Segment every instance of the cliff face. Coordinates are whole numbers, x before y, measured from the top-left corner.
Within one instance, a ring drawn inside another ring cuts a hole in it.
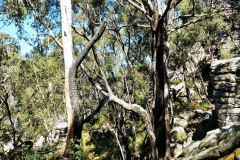
[[[211,66],[211,80],[213,88],[213,95],[215,103],[215,107],[217,114],[218,120],[218,124],[219,128],[226,127],[228,127],[234,124],[239,124],[240,120],[240,57],[236,57],[238,58],[234,58],[226,60],[222,60],[214,61]]]

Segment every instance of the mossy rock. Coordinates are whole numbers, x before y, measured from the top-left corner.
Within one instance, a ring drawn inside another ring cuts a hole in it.
[[[240,125],[238,126],[235,125],[233,126],[229,129],[221,134],[220,138],[219,139],[219,152],[223,155],[229,154],[230,152],[240,144]]]
[[[221,158],[218,160],[240,160],[240,148],[236,148],[232,153]]]
[[[182,143],[187,137],[187,135],[183,127],[175,127],[170,133],[170,138],[171,142],[180,143]]]
[[[235,160],[240,160],[240,148],[238,148],[234,150],[235,158]]]
[[[219,159],[220,160],[234,160],[234,156],[235,158],[234,153],[232,153]]]

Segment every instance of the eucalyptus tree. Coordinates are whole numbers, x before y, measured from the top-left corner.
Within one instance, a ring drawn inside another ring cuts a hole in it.
[[[147,134],[146,153],[140,153],[144,156],[151,154],[151,159],[157,159],[161,158],[166,159],[170,158],[168,132],[168,101],[169,97],[167,69],[169,55],[171,47],[171,34],[191,25],[193,28],[197,22],[214,19],[222,10],[220,5],[207,5],[207,2],[199,0],[192,1],[178,0],[171,0],[155,1],[145,0],[141,1],[133,0],[119,1],[98,1],[96,0],[84,1],[77,0],[73,1],[55,1],[17,1],[18,5],[13,5],[15,1],[5,1],[3,12],[13,20],[22,29],[23,20],[28,17],[33,18],[32,27],[36,29],[37,34],[36,41],[32,44],[41,44],[41,36],[48,33],[54,40],[59,48],[63,49],[65,65],[65,90],[66,106],[68,113],[68,139],[81,138],[82,125],[90,118],[84,119],[84,111],[79,105],[77,75],[81,67],[81,71],[89,80],[99,93],[106,97],[110,103],[116,104],[129,111],[137,113],[145,125]],[[114,68],[112,71],[106,62],[112,58],[118,61],[110,65]],[[93,58],[95,62],[92,68],[87,67],[87,61]],[[129,159],[132,155],[122,153],[122,159]],[[19,30],[20,35],[24,35],[25,31]],[[17,8],[12,11],[11,6]],[[59,37],[62,37],[63,45],[61,42]],[[151,71],[149,70],[148,65],[151,65]],[[185,5],[187,10],[183,7],[180,5]],[[89,51],[92,56],[87,55]],[[100,103],[99,108],[104,104]],[[103,33],[106,28],[108,30]]]
[[[16,125],[15,124],[16,117],[15,100],[13,96],[13,93],[15,89],[15,85],[16,81],[15,74],[17,74],[19,70],[19,65],[22,59],[19,53],[20,48],[19,44],[16,39],[6,34],[2,33],[0,33],[1,42],[0,45],[0,73],[1,77],[0,82],[0,104],[1,116],[0,120],[1,128],[0,136],[2,141],[1,142],[1,147],[5,143],[12,141],[14,146],[17,146],[19,141],[18,138],[18,131],[19,131]]]

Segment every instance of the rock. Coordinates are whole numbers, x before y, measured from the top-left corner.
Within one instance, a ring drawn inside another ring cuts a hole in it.
[[[236,57],[238,58],[234,58],[226,60],[222,60],[214,61],[211,66],[211,71],[212,73],[211,80],[213,87],[213,95],[215,103],[218,119],[218,127],[223,128],[227,128],[231,126],[231,125],[238,124],[240,123],[240,115],[239,110],[234,108],[240,108],[240,57]]]
[[[195,99],[196,93],[194,90],[190,89],[189,93],[190,99]]]
[[[176,93],[176,97],[179,97],[186,96],[185,87],[185,83],[183,82],[181,83],[179,83],[175,88]]]
[[[235,97],[235,93],[231,92],[226,92],[218,90],[214,90],[213,92],[213,96],[218,98],[221,97]]]
[[[240,148],[236,148],[240,146],[240,125],[235,125],[225,130],[217,129],[207,132],[206,137],[200,141],[197,141],[193,142],[183,149],[180,154],[175,156],[174,159],[178,160],[188,160],[197,159],[195,160],[206,159],[204,160],[212,159],[229,160],[240,159]]]
[[[240,145],[240,125],[237,126],[235,125],[233,126],[224,132],[223,132],[219,138],[219,152],[222,154],[226,154],[224,155],[228,154],[239,145]]]
[[[235,160],[240,160],[240,148],[238,148],[234,150],[235,156]]]
[[[184,118],[175,117],[174,120],[173,124],[174,122],[174,126],[177,126],[175,127],[179,126],[185,128],[186,128],[188,124],[187,120],[183,119]]]
[[[63,130],[68,128],[68,123],[66,122],[62,122],[58,124],[57,123],[56,129],[59,130]]]
[[[188,134],[186,140],[184,142],[183,147],[185,148],[186,147],[192,142],[193,132],[192,132]]]
[[[41,148],[42,147],[45,140],[46,139],[42,136],[35,142],[34,147],[36,149]]]
[[[221,133],[220,129],[216,129],[216,130],[211,131],[207,133],[206,137],[200,142],[202,143],[200,143],[198,148],[202,150],[207,149],[205,148],[210,148],[218,145],[218,138],[220,133]]]
[[[172,129],[169,135],[170,139],[171,142],[176,143],[183,143],[183,142],[186,138],[187,136],[185,131],[183,127],[176,127]]]
[[[232,151],[232,153],[221,158],[218,160],[240,160],[240,148],[236,148],[234,151],[233,153]]]
[[[172,157],[179,155],[181,152],[183,147],[182,144],[176,143],[172,143],[174,144],[170,144],[171,154]]]
[[[220,157],[219,151],[218,150],[218,146],[214,146],[210,148],[209,148],[205,150],[204,150],[197,155],[195,159],[200,160],[215,159],[219,157]]]
[[[183,81],[184,77],[183,79],[183,74],[178,71],[168,71],[168,77],[170,82],[173,82],[175,80]]]
[[[200,141],[197,141],[193,142],[181,151],[182,152],[174,157],[176,159],[182,160],[180,159],[184,160],[188,158],[191,158],[191,155],[195,153],[195,151],[198,147],[200,143]]]
[[[13,149],[14,149],[13,143],[11,141],[9,142],[8,143],[3,145],[3,148],[4,152],[8,152]]]
[[[236,81],[236,76],[232,74],[228,73],[226,74],[213,76],[211,77],[212,81],[216,83],[216,81],[223,81],[233,83],[237,82]]]
[[[183,149],[182,153],[175,157],[175,159],[180,159],[185,160],[189,159],[190,160],[194,159],[198,160],[203,159],[214,159],[221,156],[220,155],[218,148],[218,137],[220,136],[221,132],[220,128],[207,133],[206,137],[202,140],[193,142]]]
[[[240,70],[240,57],[236,57],[236,58],[227,59],[225,60],[221,60],[213,61],[213,63],[211,65],[211,72],[216,73],[224,73],[235,72],[239,72]]]

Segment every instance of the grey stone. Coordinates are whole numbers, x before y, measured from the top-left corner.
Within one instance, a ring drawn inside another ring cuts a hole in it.
[[[233,83],[236,82],[236,76],[232,74],[228,74],[230,73],[226,74],[213,76],[211,77],[213,81],[222,81],[229,82]]]
[[[36,141],[34,145],[36,146],[34,147],[42,147],[45,140],[46,139],[42,136],[40,136],[40,138]]]
[[[66,122],[62,122],[58,124],[57,123],[56,129],[58,130],[67,129],[68,127],[68,123]]]
[[[223,60],[212,61],[214,62],[211,65],[211,72],[216,73],[226,73],[233,72],[235,73],[240,71],[240,67],[239,69],[240,63],[240,57],[237,57],[235,58]]]
[[[235,104],[235,98],[226,98],[222,97],[220,98],[216,98],[215,101],[223,104]]]
[[[188,124],[187,120],[186,120],[182,118],[176,117],[174,119],[174,126],[180,126],[184,128],[186,128]]]
[[[215,97],[219,97],[217,98],[222,97],[235,97],[236,93],[235,95],[235,92],[227,92],[216,90],[213,91],[213,96]]]
[[[5,144],[3,144],[3,150],[4,152],[8,152],[13,149],[14,149],[13,142],[9,141],[11,142],[9,142]]]
[[[185,87],[185,83],[183,82],[181,83],[179,83],[175,88],[176,93],[176,97],[186,96]]]
[[[181,152],[183,147],[182,144],[176,143],[172,143],[174,144],[170,144],[171,154],[172,157],[179,155]]]
[[[237,126],[235,125],[233,126],[224,132],[223,132],[219,138],[219,152],[226,155],[227,154],[229,154],[232,149],[240,144],[240,125]]]
[[[176,159],[183,159],[183,160],[187,158],[187,157],[190,158],[191,158],[191,154],[196,150],[201,142],[202,141],[195,141],[193,142],[181,151],[182,152],[174,157]]]
[[[231,92],[235,91],[235,86],[230,85],[229,84],[227,88],[224,84],[217,84],[212,87],[216,90],[227,91],[233,91]],[[231,86],[231,87],[230,88],[230,86]]]

